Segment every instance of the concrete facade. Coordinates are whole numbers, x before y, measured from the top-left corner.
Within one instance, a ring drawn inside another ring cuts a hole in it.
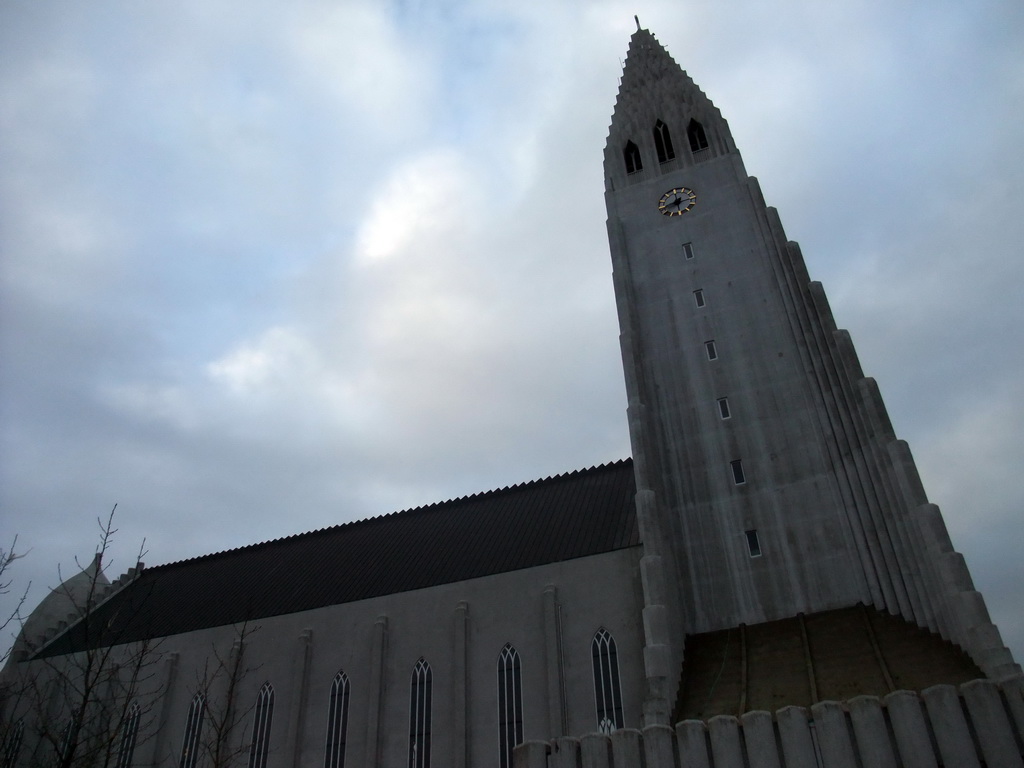
[[[638,519],[645,548],[643,563],[649,724],[665,724],[686,635],[866,603],[937,632],[966,649],[988,676],[1002,680],[1020,673],[991,622],[961,559],[953,550],[937,509],[928,503],[907,445],[896,439],[874,382],[863,375],[847,333],[837,328],[820,285],[810,280],[797,244],[787,240],[776,212],[765,204],[756,180],[748,176],[723,116],[648,31],[639,29],[632,38],[605,151],[606,203],[637,486]]]
[[[271,683],[275,696],[268,765],[323,765],[331,683],[340,670],[349,678],[350,693],[345,765],[406,765],[410,738],[410,682],[414,665],[422,658],[430,665],[432,676],[431,757],[434,765],[466,766],[498,764],[497,661],[506,642],[515,648],[521,661],[523,701],[523,739],[545,739],[597,730],[592,654],[593,635],[603,627],[616,641],[625,727],[640,728],[642,712],[642,635],[634,617],[640,612],[639,550],[635,547],[610,553],[298,613],[260,619],[247,626],[224,626],[161,638],[152,653],[150,680],[135,693],[146,705],[133,765],[178,766],[190,703],[198,691],[209,691],[211,708],[230,704],[239,716],[229,741],[242,764],[252,735],[251,710],[261,686]],[[233,696],[224,700],[225,674],[210,672],[240,644],[243,657]],[[20,766],[46,763],[48,744],[24,744]],[[14,721],[36,713],[15,708],[4,714]],[[126,660],[134,649],[121,649]]]
[[[959,687],[939,685],[920,693],[899,690],[883,698],[864,696],[842,703],[825,700],[809,708],[787,707],[774,712],[750,711],[741,717],[719,716],[708,721],[688,720],[671,727],[656,725],[642,729],[524,744],[516,749],[515,768],[619,768],[642,765],[654,768],[871,768],[936,768],[940,766],[1017,768],[1024,765],[1019,744],[1024,728],[1024,691],[1019,679],[1000,684],[980,679]]]
[[[647,30],[633,35],[605,152],[608,227],[620,327],[636,485],[636,516],[643,545],[445,584],[162,637],[148,650],[146,681],[131,691],[145,705],[132,765],[191,766],[182,751],[191,702],[203,690],[238,722],[226,740],[232,764],[246,762],[261,690],[274,689],[266,766],[323,766],[332,683],[340,670],[347,675],[350,696],[343,762],[345,766],[499,766],[498,657],[509,643],[521,660],[522,740],[516,766],[799,766],[1020,764],[1023,706],[1019,669],[1002,643],[935,507],[927,502],[907,446],[895,438],[874,383],[862,374],[847,333],[836,328],[820,285],[810,281],[799,252],[745,170],[724,118]],[[935,632],[966,650],[991,681],[875,697],[670,724],[688,635],[867,604]],[[52,748],[18,724],[59,710],[60,692],[51,686],[41,708],[15,696],[4,701],[5,743],[12,767],[54,762]],[[614,638],[623,722],[613,734],[599,735],[594,639],[603,629]],[[428,760],[410,758],[413,669],[421,659],[431,668]],[[77,659],[72,656],[10,664],[4,674],[54,675]],[[118,648],[122,678],[135,647]]]

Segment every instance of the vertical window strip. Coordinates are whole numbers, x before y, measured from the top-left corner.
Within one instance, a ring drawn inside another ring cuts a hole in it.
[[[425,659],[420,658],[414,667],[411,684],[410,703],[410,737],[409,768],[429,768],[430,764],[431,697],[431,689],[432,681],[430,668]]]
[[[186,721],[186,725],[179,764],[180,768],[195,768],[197,761],[199,741],[206,710],[206,698],[204,693],[200,692],[195,694],[190,705]]]
[[[709,340],[704,342],[705,347],[708,360],[711,361],[716,360],[718,356],[716,345],[714,340]]]
[[[721,419],[725,420],[731,418],[731,412],[728,398],[719,398],[717,401]]]
[[[692,243],[688,242],[681,245],[686,260],[690,260],[694,258],[694,252],[693,248]]]
[[[273,686],[269,682],[265,682],[259,691],[254,712],[252,739],[250,747],[249,768],[266,768],[268,755],[270,731],[272,723],[274,696]]]
[[[115,768],[131,768],[134,750],[137,738],[138,728],[141,712],[138,702],[134,701],[128,709],[127,715],[123,723],[117,760]]]
[[[2,756],[2,768],[13,768],[17,760],[23,739],[24,731],[24,720],[19,720],[8,732],[4,745]]]
[[[520,656],[512,645],[506,644],[499,655],[497,670],[499,721],[499,768],[512,768],[512,752],[515,746],[523,742],[522,690]]]
[[[734,481],[734,484],[739,485],[746,483],[744,471],[742,465],[742,460],[737,459],[730,462]]]
[[[703,308],[706,303],[703,290],[701,289],[693,291],[695,303],[698,308]]]
[[[751,558],[761,557],[762,553],[756,528],[745,532],[749,553]]]
[[[596,634],[592,642],[593,667],[598,727],[601,732],[606,734],[623,727],[622,702],[615,641],[605,628],[601,628]]]
[[[343,671],[339,671],[335,677],[332,685],[329,705],[327,738],[324,768],[344,768],[347,733],[347,728],[349,701],[349,680]]]

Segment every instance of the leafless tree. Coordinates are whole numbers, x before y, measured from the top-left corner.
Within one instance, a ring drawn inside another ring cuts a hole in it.
[[[25,554],[17,552],[17,536],[15,536],[7,549],[0,547],[0,597],[11,594],[13,583],[13,579],[10,570],[14,562],[22,558]],[[27,597],[29,585],[25,586],[13,607],[4,612],[0,617],[0,636],[6,636],[9,630],[20,625],[21,610]],[[11,651],[9,646],[0,653],[0,668],[3,667]]]
[[[242,703],[240,697],[244,682],[259,670],[259,666],[250,666],[246,660],[245,649],[252,635],[260,630],[259,626],[246,622],[236,626],[234,635],[229,645],[213,646],[202,669],[197,675],[192,697],[202,696],[204,701],[203,719],[198,725],[194,747],[197,760],[182,759],[181,765],[200,765],[206,768],[232,768],[251,749],[243,727],[255,705],[255,701]]]
[[[20,747],[23,731],[23,725],[12,722],[6,717],[0,717],[0,767],[8,768],[8,763],[13,760],[15,748]],[[0,598],[11,594],[13,585],[11,570],[13,563],[24,556],[17,551],[17,535],[8,548],[0,548]],[[6,637],[10,630],[21,624],[21,610],[27,597],[28,584],[16,600],[12,608],[4,611],[0,618],[0,637]],[[0,675],[0,713],[6,712],[15,698],[15,689],[4,676]],[[0,653],[0,671],[4,668],[13,648],[3,640],[5,649]]]
[[[108,585],[102,571],[117,531],[113,524],[116,505],[106,519],[99,519],[99,540],[95,561],[73,580],[63,581],[58,596],[70,609],[66,629],[74,634],[75,642],[64,652],[46,653],[46,644],[53,636],[39,645],[23,631],[18,655],[3,671],[7,695],[3,705],[4,752],[0,753],[0,768],[11,768],[16,765],[58,768],[100,768],[128,766],[140,734],[146,733],[151,708],[159,693],[154,673],[160,657],[158,644],[148,640],[120,643],[113,629],[118,615],[96,611],[108,595]],[[144,553],[140,547],[138,566]]]

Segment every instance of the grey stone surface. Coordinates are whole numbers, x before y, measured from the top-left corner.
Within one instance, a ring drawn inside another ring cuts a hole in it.
[[[908,691],[896,691],[884,698],[900,758],[906,768],[937,768],[937,763],[922,706],[921,700],[916,693]]]
[[[786,768],[818,768],[815,748],[808,720],[808,710],[802,707],[790,706],[781,709],[776,713],[785,764]]]
[[[988,765],[996,765],[1006,768],[1023,768],[1024,764],[1013,733],[1011,722],[1004,707],[997,684],[988,680],[974,680],[960,687],[985,760]]]
[[[824,764],[832,768],[857,768],[856,758],[846,719],[846,715],[840,702],[824,701],[811,706],[818,746]]]
[[[776,740],[771,713],[764,711],[748,712],[741,716],[742,730],[745,745],[749,768],[781,768],[779,760],[779,750]]]
[[[850,718],[857,747],[862,762],[875,768],[897,768],[897,759],[891,743],[879,699],[873,696],[859,696],[848,701]]]
[[[956,689],[949,685],[937,685],[923,691],[922,695],[936,741],[941,761],[946,765],[954,765],[960,768],[978,768],[980,765]]]
[[[694,768],[710,768],[710,759],[707,741],[708,741],[707,726],[703,721],[695,720],[689,720],[678,723],[675,728],[677,748],[681,763]]]

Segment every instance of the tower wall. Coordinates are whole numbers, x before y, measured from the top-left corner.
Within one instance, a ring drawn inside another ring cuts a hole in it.
[[[723,116],[648,31],[633,35],[605,151],[606,204],[638,493],[637,510],[644,546],[649,722],[661,722],[662,701],[672,693],[686,635],[868,602],[934,631],[965,648],[988,676],[1001,680],[1020,673],[991,623],[962,560],[953,550],[938,510],[928,503],[907,445],[895,437],[875,382],[864,376],[848,333],[836,327],[821,284],[810,281],[798,244],[788,241],[776,212],[765,204],[756,180],[748,176]]]
[[[644,414],[633,422],[634,452],[645,456],[646,484],[659,500],[665,534],[672,537],[687,632],[701,632],[851,604],[871,597],[822,432],[815,394],[785,300],[773,270],[772,243],[765,240],[767,210],[757,208],[737,153],[732,152],[686,167],[641,179],[608,193],[614,264],[624,339],[629,336],[627,359],[630,405]],[[682,216],[664,216],[656,206],[665,190],[684,187],[696,191],[694,209]],[[752,557],[747,532],[756,531],[761,555]],[[733,474],[735,461],[741,462],[742,479]],[[723,418],[721,399],[727,399],[728,418]]]

